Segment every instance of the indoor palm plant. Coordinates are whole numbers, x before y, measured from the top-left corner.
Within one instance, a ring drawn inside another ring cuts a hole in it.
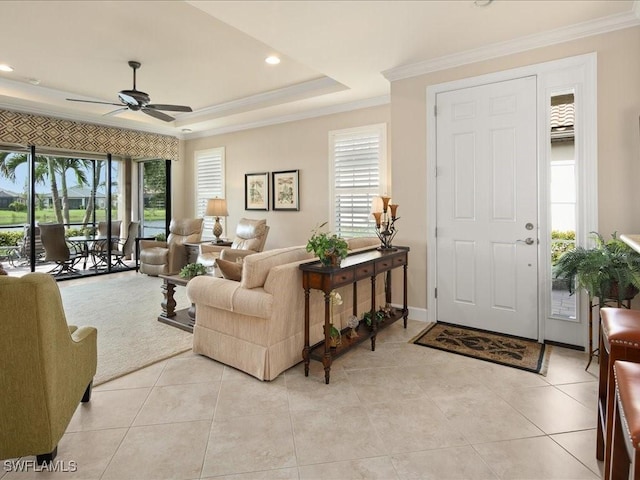
[[[603,237],[597,232],[592,232],[595,243],[594,248],[577,247],[561,255],[554,267],[554,274],[556,278],[567,279],[570,293],[574,293],[575,289],[584,288],[591,298],[598,297],[601,307],[607,298],[620,301],[633,298],[640,288],[640,254],[619,239],[614,232],[611,239],[605,241]]]
[[[306,248],[307,252],[313,252],[320,260],[323,265],[328,266],[339,266],[342,259],[346,258],[348,251],[348,245],[346,241],[337,235],[321,231],[327,222],[325,222],[312,231],[312,235],[309,239]]]

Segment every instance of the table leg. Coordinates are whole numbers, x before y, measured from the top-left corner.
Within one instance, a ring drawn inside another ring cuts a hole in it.
[[[375,351],[376,338],[377,334],[378,324],[376,314],[376,276],[372,274],[371,279],[371,326],[372,330],[371,339],[371,350]]]
[[[172,317],[176,315],[175,311],[176,303],[175,298],[174,300],[175,285],[166,280],[165,280],[161,288],[162,288],[164,298],[161,304],[163,315],[167,317]]]
[[[406,263],[403,267],[403,282],[404,286],[403,299],[403,312],[404,328],[407,328],[408,314],[408,303],[407,280],[407,274],[408,266]]]
[[[304,289],[305,303],[305,308],[304,343],[304,347],[302,353],[304,364],[305,375],[307,378],[309,373],[310,355],[310,325],[310,316],[309,303],[310,291],[309,287]]]
[[[325,313],[324,334],[325,338],[324,343],[324,353],[322,361],[324,367],[325,375],[325,384],[329,384],[330,378],[330,371],[331,367],[332,359],[330,348],[330,313],[331,303],[330,292],[325,292]]]

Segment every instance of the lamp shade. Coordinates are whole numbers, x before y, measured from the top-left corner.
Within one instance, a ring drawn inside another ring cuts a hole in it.
[[[205,213],[206,216],[212,216],[217,217],[224,216],[228,216],[227,204],[225,199],[215,198],[213,199],[209,199],[207,205]]]
[[[373,197],[371,205],[371,213],[382,212],[383,210],[383,201],[381,197],[379,196],[375,196],[377,197]]]

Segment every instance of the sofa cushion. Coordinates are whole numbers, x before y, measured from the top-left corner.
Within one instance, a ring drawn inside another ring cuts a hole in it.
[[[297,246],[265,251],[260,253],[253,254],[245,257],[242,275],[241,286],[243,288],[249,289],[263,286],[271,268],[280,265],[306,259],[311,259],[314,257],[306,251],[304,246]]]
[[[240,281],[242,276],[243,267],[243,263],[233,262],[229,261],[218,258],[216,262],[222,276],[226,279],[236,281]]]

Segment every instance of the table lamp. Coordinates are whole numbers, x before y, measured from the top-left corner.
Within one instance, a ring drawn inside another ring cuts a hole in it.
[[[220,223],[220,216],[228,216],[227,204],[225,199],[216,198],[212,199],[209,199],[207,205],[205,215],[215,217],[215,222],[213,228],[213,234],[216,240],[216,244],[220,242],[220,236],[222,235],[223,231],[222,225]]]

